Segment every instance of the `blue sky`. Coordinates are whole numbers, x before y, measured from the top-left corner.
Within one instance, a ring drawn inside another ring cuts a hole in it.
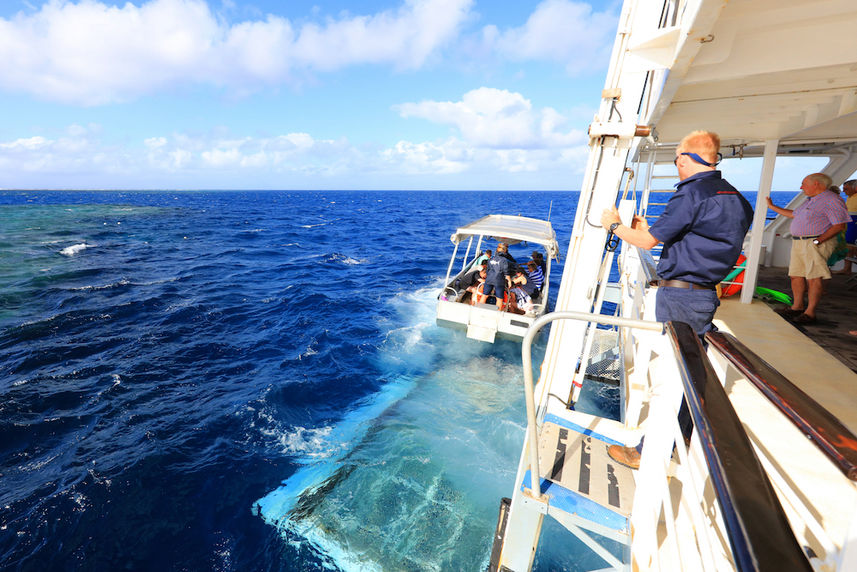
[[[266,0],[136,0],[128,3],[103,0],[3,0],[0,13],[0,188],[191,189],[579,189],[587,150],[585,133],[597,106],[621,5],[618,1],[481,2],[474,0],[408,0],[289,2]]]

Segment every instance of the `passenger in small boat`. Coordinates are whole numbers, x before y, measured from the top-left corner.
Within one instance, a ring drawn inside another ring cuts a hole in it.
[[[532,260],[537,264],[541,271],[543,275],[546,275],[547,273],[546,263],[543,256],[541,252],[537,251],[533,251],[531,255]]]
[[[477,257],[475,261],[474,266],[478,266],[486,264],[490,258],[494,255],[490,249],[486,249],[482,254]]]
[[[531,260],[527,262],[527,274],[528,282],[532,283],[536,291],[536,295],[540,292],[544,282],[544,275],[542,270],[535,261]]]
[[[526,275],[522,270],[518,270],[512,280],[512,286],[510,290],[509,303],[510,305],[509,310],[514,313],[519,314],[524,314],[533,308],[532,298],[535,294],[536,290],[534,283],[528,280]]]
[[[471,292],[471,303],[473,303],[477,287],[484,282],[487,275],[487,272],[484,266],[480,266],[477,270],[467,273],[461,278],[460,285],[460,289],[463,291]]]
[[[514,273],[520,266],[515,259],[509,252],[507,243],[500,243],[496,252],[506,259],[510,263],[510,267],[512,271],[509,275],[514,275]],[[501,246],[503,247],[501,250]]]
[[[479,283],[472,287],[473,289],[470,301],[471,305],[484,304],[488,303],[489,295],[485,293],[487,289],[487,283],[482,279]],[[501,298],[501,304],[502,302],[502,296]]]
[[[488,265],[485,286],[482,293],[486,296],[495,295],[497,308],[503,310],[503,301],[504,293],[511,283],[510,277],[513,269],[512,262],[509,261],[508,254],[508,245],[500,242],[493,257],[488,261]]]

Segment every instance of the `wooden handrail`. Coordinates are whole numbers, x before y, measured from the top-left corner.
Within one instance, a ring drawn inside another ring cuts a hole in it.
[[[678,322],[668,322],[666,330],[675,349],[687,402],[703,451],[732,550],[732,555],[737,569],[742,571],[757,570],[812,570],[809,561],[797,541],[770,482],[734,409],[706,355],[700,339],[688,324]]]
[[[752,383],[796,426],[821,450],[825,453],[850,480],[857,481],[857,437],[831,413],[781,374],[764,360],[730,334],[722,332],[708,332],[705,339],[728,360]]]

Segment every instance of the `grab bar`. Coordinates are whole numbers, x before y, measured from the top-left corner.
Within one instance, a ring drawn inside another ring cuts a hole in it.
[[[663,323],[575,311],[557,311],[542,316],[533,322],[528,329],[522,341],[522,359],[524,372],[524,387],[528,425],[527,435],[530,451],[532,494],[537,498],[541,497],[539,481],[538,438],[536,423],[536,412],[533,382],[531,345],[534,339],[542,327],[554,321],[562,319],[595,322],[608,325],[628,327],[663,332]]]

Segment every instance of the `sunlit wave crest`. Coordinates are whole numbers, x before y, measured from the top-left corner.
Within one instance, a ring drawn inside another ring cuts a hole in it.
[[[79,253],[88,248],[92,248],[97,245],[84,243],[80,243],[66,247],[60,250],[59,253],[65,256],[73,256]]]

